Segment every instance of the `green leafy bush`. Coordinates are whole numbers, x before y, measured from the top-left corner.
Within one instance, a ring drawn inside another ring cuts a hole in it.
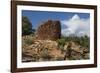
[[[44,48],[41,54],[41,58],[43,58],[43,60],[47,60],[47,61],[51,59],[52,58],[49,54],[48,48]]]
[[[22,19],[22,35],[27,35],[31,34],[33,30],[32,29],[32,25],[30,21],[27,17],[23,16]]]
[[[63,47],[65,45],[66,39],[62,38],[57,40],[58,44],[58,45]]]
[[[22,39],[22,48],[25,48],[30,45],[33,44],[33,38],[35,38],[30,35],[27,36],[23,36]]]
[[[72,41],[82,46],[82,47],[89,48],[90,42],[90,38],[89,37],[85,35],[86,36],[79,36],[81,37],[75,36],[62,37],[63,40],[64,38],[64,42],[66,39],[66,42]]]

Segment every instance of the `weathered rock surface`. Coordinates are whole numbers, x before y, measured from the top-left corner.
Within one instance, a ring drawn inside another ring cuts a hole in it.
[[[42,40],[49,40],[47,39],[52,40],[56,40],[60,38],[61,34],[61,28],[60,21],[56,21],[48,20],[48,21],[40,25],[37,30],[36,35],[37,39]]]
[[[78,60],[85,59],[89,59],[89,53],[87,49],[80,46],[80,45],[74,43],[76,42],[66,42],[65,46],[64,44],[63,52],[62,49],[57,45],[59,45],[57,41],[47,40],[34,40],[33,44],[29,46],[28,46],[25,48],[23,48],[23,62],[36,61],[51,61],[66,60]],[[71,45],[70,46],[70,47],[67,46]],[[70,43],[72,44],[69,44]]]
[[[26,55],[27,58],[29,62],[29,60],[32,61],[36,61],[34,60],[39,61],[44,61],[44,60],[48,61],[52,60],[50,61],[54,60],[58,60],[56,59],[60,60],[63,59],[64,55],[60,49],[58,49],[58,45],[56,41],[46,40],[35,40],[37,41],[33,41],[35,42],[31,45],[25,48],[25,50],[23,47],[23,52],[24,54],[22,55]],[[24,57],[23,56],[23,61],[27,61],[25,60],[26,58]],[[30,60],[30,58],[31,56],[32,60]],[[28,59],[28,58],[29,58],[29,59]]]
[[[40,40],[36,39],[34,35],[30,35],[28,36],[23,36],[22,41],[23,42],[22,45],[22,62],[31,62],[46,61],[56,61],[60,60],[58,61],[65,60],[83,60],[88,59],[90,58],[89,53],[89,48],[82,47],[81,45],[73,41],[65,41],[63,46],[60,41],[60,44],[58,40],[54,41],[55,40]],[[61,38],[60,40],[62,41]]]
[[[66,59],[73,60],[78,60],[85,59],[89,59],[89,49],[82,47],[74,42],[72,42],[68,42],[64,47],[64,49],[66,52],[65,57],[66,55],[65,61]],[[70,43],[70,48],[69,46],[68,48],[69,44]]]

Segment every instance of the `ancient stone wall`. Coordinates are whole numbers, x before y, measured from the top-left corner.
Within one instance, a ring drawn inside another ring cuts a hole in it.
[[[56,21],[48,20],[48,21],[44,23],[39,26],[36,33],[37,39],[44,40],[48,40],[46,39],[52,40],[56,40],[60,38],[61,34],[61,28],[60,21]]]

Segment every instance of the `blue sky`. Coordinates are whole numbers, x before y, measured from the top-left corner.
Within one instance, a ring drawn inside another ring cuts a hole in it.
[[[79,31],[79,26],[76,24],[80,24],[83,25],[84,23],[85,22],[88,20],[89,20],[90,16],[90,14],[88,13],[82,13],[68,12],[54,12],[48,11],[50,12],[46,11],[34,11],[26,10],[22,10],[22,16],[27,16],[30,21],[32,24],[33,28],[35,28],[36,29],[41,22],[46,21],[49,19],[54,20],[59,20],[61,22],[62,30],[62,34],[63,32],[64,29],[65,30],[67,31],[64,31],[65,32],[64,34],[69,35],[71,33],[72,34],[76,33],[78,32],[72,32],[72,29],[75,27],[76,27],[73,31],[74,31],[74,30],[79,32],[80,30]],[[70,33],[70,29],[71,28],[72,28],[71,31]],[[86,24],[88,25],[90,24],[85,23]],[[69,32],[69,33],[65,33],[67,32]],[[72,24],[74,25],[71,25]],[[86,29],[86,26],[85,27]]]

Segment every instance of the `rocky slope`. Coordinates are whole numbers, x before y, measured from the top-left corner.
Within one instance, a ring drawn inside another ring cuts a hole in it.
[[[82,47],[74,42],[73,41],[69,42],[66,41],[65,45],[61,48],[58,43],[57,41],[47,40],[34,40],[33,43],[25,48],[22,49],[23,55],[22,53],[23,59],[22,60],[23,62],[38,61],[52,61],[67,60],[76,60],[85,59],[89,59],[89,50],[87,50],[87,48]]]

